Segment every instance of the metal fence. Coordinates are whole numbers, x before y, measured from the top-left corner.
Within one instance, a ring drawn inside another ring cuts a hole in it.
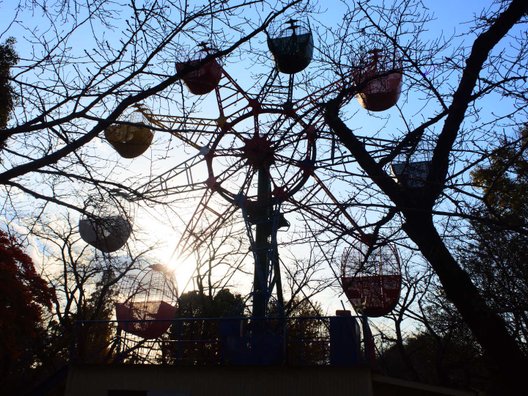
[[[373,354],[372,338],[366,320],[351,316],[336,316],[332,317],[302,317],[260,320],[252,318],[178,318],[161,324],[160,321],[81,321],[77,323],[76,335],[72,351],[72,360],[77,362],[92,363],[158,364],[199,366],[206,365],[278,365],[311,366],[337,365],[346,366],[369,363]],[[134,329],[162,325],[168,329],[163,334],[154,338],[147,338],[134,334]]]

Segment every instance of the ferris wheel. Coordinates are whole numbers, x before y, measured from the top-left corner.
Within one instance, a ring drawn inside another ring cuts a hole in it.
[[[218,113],[216,120],[196,120],[201,135],[211,135],[204,145],[197,144],[198,134],[190,142],[198,151],[207,168],[206,190],[204,204],[194,215],[194,224],[207,208],[208,197],[212,194],[218,194],[235,209],[241,211],[245,222],[255,263],[253,289],[253,317],[266,317],[270,297],[276,292],[279,313],[282,308],[283,302],[276,238],[278,228],[289,225],[280,212],[280,206],[302,188],[313,172],[316,158],[316,138],[319,119],[310,119],[306,116],[314,111],[315,96],[299,101],[293,101],[294,74],[304,69],[310,63],[313,47],[311,33],[295,21],[289,20],[286,29],[287,36],[269,37],[270,47],[279,61],[261,89],[255,93],[250,93],[243,88],[215,61],[206,62],[204,66],[187,74],[184,81],[192,93],[204,94],[214,89]],[[167,125],[179,118],[152,116],[152,122]],[[182,135],[182,125],[175,124],[171,130],[178,136]],[[192,60],[185,65],[180,64],[180,70],[192,65],[197,60]],[[194,234],[193,224],[189,224],[187,234]],[[183,169],[172,169],[174,175]],[[281,66],[281,62],[286,64],[286,70]],[[167,182],[168,174],[162,181]],[[217,77],[221,69],[221,79]],[[281,75],[285,70],[287,77]]]
[[[159,130],[168,132],[196,153],[140,187],[142,197],[155,197],[181,194],[192,191],[201,193],[201,197],[178,243],[180,251],[192,250],[214,235],[214,230],[222,225],[228,217],[239,211],[243,217],[254,260],[252,303],[254,319],[268,316],[270,298],[275,298],[279,316],[284,305],[282,292],[281,271],[277,245],[277,230],[289,226],[281,208],[287,204],[335,227],[343,227],[345,232],[356,234],[359,241],[365,235],[354,218],[340,203],[319,173],[326,167],[342,166],[352,160],[344,154],[336,158],[332,149],[324,148],[336,143],[325,124],[321,104],[346,84],[355,84],[360,90],[344,99],[348,102],[357,94],[360,105],[372,111],[383,111],[397,103],[401,88],[401,66],[388,65],[376,49],[361,73],[356,69],[326,86],[300,96],[295,94],[295,76],[310,65],[313,53],[313,38],[309,25],[298,20],[290,19],[280,28],[268,34],[268,46],[276,64],[259,89],[244,89],[214,57],[214,52],[205,44],[201,45],[196,56],[177,64],[177,69],[191,95],[214,95],[217,116],[213,118],[156,114],[140,107],[138,111],[143,115],[145,123]],[[114,137],[112,144],[150,144],[151,136],[144,137],[146,129],[138,128],[141,139],[128,131],[118,143]],[[318,211],[305,202],[317,196],[322,196],[336,208],[332,216]],[[227,204],[221,210],[211,207],[212,197],[221,197]],[[199,166],[206,167],[206,177],[198,180],[192,171]],[[212,214],[208,229],[199,229],[200,220]],[[173,183],[181,176],[185,177],[186,183]],[[143,147],[131,150],[140,153],[144,151]],[[346,226],[337,218],[346,218]]]

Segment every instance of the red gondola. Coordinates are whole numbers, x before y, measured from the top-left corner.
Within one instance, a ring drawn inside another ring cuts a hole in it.
[[[359,91],[356,97],[361,106],[366,109],[372,111],[383,111],[388,109],[396,104],[400,96],[403,76],[402,72],[401,61],[394,56],[390,56],[386,53],[378,49],[369,51],[370,57],[369,62],[365,65],[360,66],[360,68],[354,75],[355,84],[359,87]]]
[[[116,318],[118,322],[118,329],[145,339],[151,339],[158,338],[167,331],[176,315],[177,310],[176,305],[177,293],[173,278],[172,272],[168,271],[164,266],[157,264],[150,266],[141,274],[127,287],[121,290],[128,294],[124,302],[115,304],[116,312]]]
[[[388,243],[377,245],[370,243],[362,243],[359,248],[351,247],[344,252],[342,260],[342,287],[350,302],[358,313],[370,317],[378,317],[390,313],[397,305],[401,289],[401,277],[399,256],[395,247]]]
[[[218,86],[223,74],[222,68],[215,58],[204,61],[205,56],[209,53],[209,49],[202,43],[203,48],[199,51],[199,55],[194,59],[183,62],[178,62],[176,65],[176,69],[178,73],[182,74],[182,79],[191,92],[196,95],[203,95],[212,91]]]

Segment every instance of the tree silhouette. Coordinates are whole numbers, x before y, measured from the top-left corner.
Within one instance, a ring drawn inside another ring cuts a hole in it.
[[[522,346],[528,334],[527,308],[528,304],[528,258],[526,254],[528,211],[526,196],[528,184],[528,163],[526,149],[526,127],[524,127],[515,139],[502,140],[502,146],[494,151],[490,157],[489,164],[478,168],[473,173],[474,181],[483,189],[484,197],[482,204],[475,209],[476,218],[472,221],[473,241],[461,250],[461,262],[481,291],[490,308],[502,316],[506,322],[510,332]]]
[[[480,290],[450,250],[445,238],[450,234],[442,235],[438,222],[439,199],[447,195],[455,179],[449,173],[449,165],[455,155],[457,142],[466,141],[462,124],[464,120],[470,118],[470,107],[486,89],[491,90],[499,84],[486,80],[488,64],[493,48],[521,21],[526,17],[527,5],[520,1],[511,1],[495,10],[491,17],[481,18],[476,37],[467,56],[463,56],[463,63],[455,62],[462,70],[456,86],[447,96],[437,97],[441,105],[439,112],[427,121],[409,130],[396,146],[381,156],[370,149],[345,122],[340,114],[341,107],[348,96],[356,92],[356,86],[343,90],[340,95],[326,104],[326,119],[341,142],[350,152],[362,169],[394,206],[386,217],[387,221],[397,213],[401,216],[402,229],[418,248],[438,276],[448,299],[454,304],[486,353],[497,365],[498,382],[503,392],[514,392],[522,383],[522,375],[527,359],[520,347],[509,333],[504,321],[487,303]],[[416,147],[416,142],[423,139],[425,130],[440,122],[439,133],[435,136],[430,165],[425,185],[417,190],[394,181],[384,168],[409,145]],[[501,75],[499,79],[506,85],[506,79],[516,80],[516,76]],[[375,28],[383,28],[371,16],[370,21]],[[431,86],[432,95],[438,94],[437,88]],[[411,69],[417,65],[410,59]],[[407,48],[401,48],[405,58]],[[485,87],[478,85],[485,82]],[[450,198],[457,201],[461,198]],[[450,213],[455,216],[456,210]],[[429,82],[426,77],[423,82]]]
[[[0,231],[0,295],[0,328],[2,335],[0,342],[0,375],[7,388],[15,387],[14,391],[22,383],[16,383],[26,376],[30,376],[31,368],[38,367],[41,363],[35,355],[38,350],[34,347],[41,344],[41,339],[45,337],[44,316],[45,312],[49,311],[55,298],[54,292],[43,278],[37,273],[32,260],[23,250],[15,238],[8,235],[4,231]]]

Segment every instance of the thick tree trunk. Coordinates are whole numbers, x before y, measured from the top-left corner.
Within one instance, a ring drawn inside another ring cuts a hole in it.
[[[499,389],[494,393],[502,395],[512,394],[528,371],[528,362],[513,337],[509,335],[506,324],[501,317],[490,309],[469,277],[450,253],[433,224],[432,211],[420,197],[405,190],[394,182],[369,155],[361,143],[339,118],[337,103],[332,101],[327,107],[326,119],[343,144],[347,147],[365,171],[382,189],[406,218],[404,230],[417,246],[438,276],[449,300],[453,303],[487,355],[496,365],[497,378],[494,380]]]
[[[325,114],[326,120],[341,142],[351,153],[361,167],[395,205],[399,212],[405,216],[404,230],[414,242],[431,265],[438,276],[449,300],[453,303],[489,358],[495,363],[497,376],[493,393],[498,395],[523,394],[521,390],[525,385],[524,375],[528,372],[528,361],[514,338],[510,335],[503,319],[489,308],[468,275],[453,257],[435,228],[432,213],[436,200],[445,187],[445,181],[451,152],[472,97],[480,72],[492,49],[526,14],[528,6],[525,0],[512,0],[500,15],[490,21],[489,28],[478,36],[474,43],[471,53],[467,60],[459,85],[455,93],[434,152],[431,169],[428,179],[429,187],[421,197],[395,183],[382,167],[367,151],[364,145],[344,123],[339,116],[339,109],[345,97],[354,94],[353,87],[327,103]]]
[[[524,377],[528,371],[528,360],[523,354],[513,337],[508,333],[506,325],[502,318],[489,308],[468,275],[460,266],[448,250],[433,224],[432,217],[428,214],[423,214],[406,213],[406,222],[403,227],[408,236],[413,240],[435,271],[443,286],[447,297],[456,307],[479,343],[484,349],[486,354],[496,366],[497,377],[495,381],[497,388],[494,392],[501,395],[512,394],[526,383]]]

